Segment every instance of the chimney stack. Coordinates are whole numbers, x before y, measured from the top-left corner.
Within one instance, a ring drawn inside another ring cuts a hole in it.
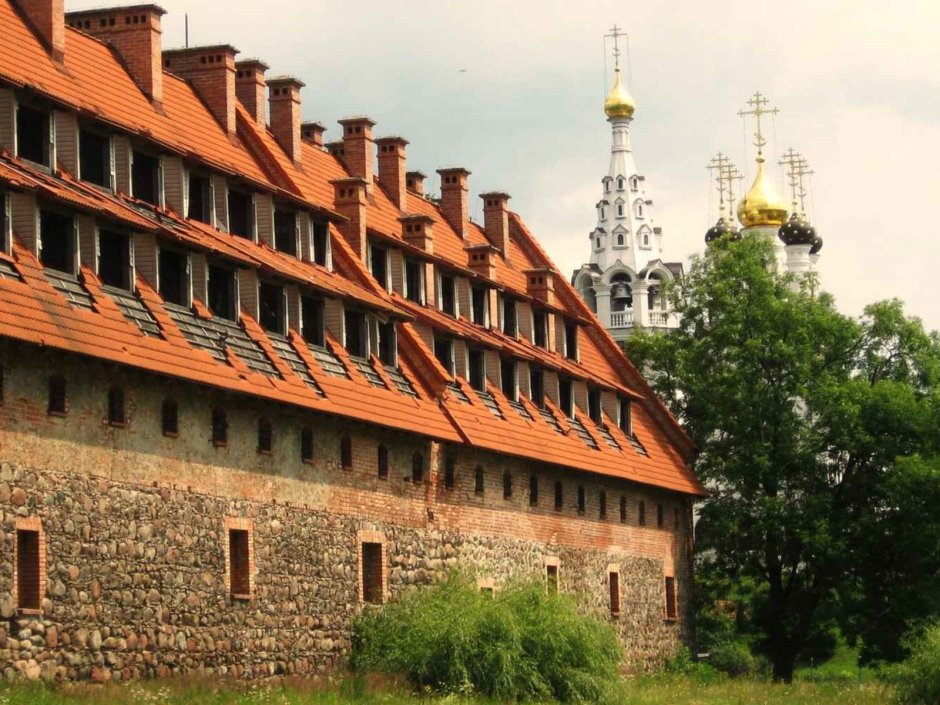
[[[403,239],[409,244],[427,253],[433,253],[433,228],[434,220],[429,216],[421,214],[410,214],[402,216],[399,220],[402,222],[402,231]]]
[[[469,223],[468,176],[472,173],[460,166],[436,170],[441,177],[441,209],[446,220],[461,238],[467,239]]]
[[[163,68],[189,81],[228,134],[234,134],[236,130],[235,60],[238,50],[230,45],[215,45],[202,47],[168,50],[163,53]]]
[[[406,185],[407,189],[420,196],[424,196],[425,192],[424,183],[426,176],[422,171],[410,171],[406,173]]]
[[[524,271],[527,277],[527,293],[534,298],[543,301],[549,305],[556,305],[556,300],[554,286],[554,273],[552,269],[547,267]]]
[[[388,193],[392,201],[400,211],[406,212],[407,192],[405,168],[406,164],[406,148],[408,141],[400,137],[386,137],[376,140],[378,152],[379,180]]]
[[[282,76],[267,81],[270,92],[270,121],[271,131],[295,165],[300,165],[302,158],[301,123],[301,104],[300,91],[305,84],[298,79],[288,76]]]
[[[64,0],[18,0],[17,4],[30,21],[39,34],[47,50],[55,61],[61,62],[64,58],[65,46],[65,23]]]
[[[490,279],[494,279],[496,274],[495,267],[495,258],[496,248],[487,242],[482,244],[474,245],[466,248],[469,255],[469,267],[474,271]]]
[[[236,62],[236,92],[238,100],[252,116],[258,125],[263,126],[267,124],[267,83],[265,74],[269,66],[256,58]]]
[[[375,156],[372,129],[376,123],[368,117],[360,116],[343,119],[338,121],[343,128],[343,147],[345,164],[351,175],[365,180],[367,194],[371,195],[373,184],[373,173]]]
[[[507,193],[492,191],[480,195],[484,202],[484,226],[486,237],[500,252],[505,260],[509,260],[509,234],[508,201],[510,197]]]
[[[305,122],[301,124],[301,139],[310,144],[320,148],[324,147],[323,133],[326,131],[326,126],[319,122]]]
[[[357,255],[364,263],[367,259],[367,231],[366,208],[367,203],[366,194],[367,185],[364,179],[355,176],[336,180],[330,182],[334,187],[334,206],[337,212],[346,217],[347,221],[338,225],[338,229]]]

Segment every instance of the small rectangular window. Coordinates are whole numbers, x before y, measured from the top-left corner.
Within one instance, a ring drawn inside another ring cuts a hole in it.
[[[573,417],[572,381],[569,379],[559,379],[559,406],[562,412],[568,417]]]
[[[472,322],[485,327],[488,323],[488,298],[489,300],[488,290],[485,286],[477,285],[471,288],[472,306],[471,310]]]
[[[380,286],[384,289],[388,290],[388,254],[385,249],[372,244],[370,247],[370,270],[373,277]]]
[[[267,282],[259,282],[259,322],[264,330],[282,335],[286,333],[285,299],[283,286]]]
[[[73,216],[50,210],[43,209],[40,213],[40,259],[44,267],[71,274],[75,274],[76,237],[75,222]]]
[[[98,275],[104,285],[126,290],[132,290],[130,266],[130,240],[125,234],[107,230],[100,230],[98,234]]]
[[[633,437],[632,417],[631,400],[624,398],[620,398],[619,403],[619,426],[622,432],[628,437]]]
[[[51,415],[64,416],[68,410],[67,386],[65,378],[58,375],[49,378],[47,412]]]
[[[298,249],[297,242],[297,215],[295,211],[277,208],[274,215],[275,243],[275,249],[286,254],[297,256]]]
[[[161,193],[162,189],[160,159],[144,152],[134,150],[132,156],[132,196],[140,200],[155,205],[161,205]]]
[[[313,263],[324,267],[328,267],[329,237],[329,227],[327,222],[313,220],[312,223],[312,233]]]
[[[341,439],[340,446],[340,453],[341,467],[345,470],[351,470],[353,466],[353,460],[352,441],[349,436],[345,436]]]
[[[511,359],[502,359],[500,367],[501,385],[501,391],[508,400],[514,402],[517,400],[516,362]]]
[[[423,265],[419,262],[412,259],[405,259],[405,297],[409,300],[420,304],[424,304]]]
[[[189,275],[188,256],[182,252],[160,248],[158,256],[158,266],[159,292],[165,301],[182,306],[189,306]]]
[[[382,543],[367,543],[363,542],[361,549],[362,591],[362,601],[371,604],[380,604],[384,602],[383,557]]]
[[[530,368],[530,397],[533,403],[540,408],[544,406],[544,396],[543,371],[539,368],[534,366]]]
[[[111,138],[88,129],[81,129],[79,137],[79,158],[80,178],[85,181],[111,189]]]
[[[214,446],[219,447],[223,447],[227,445],[227,434],[228,430],[227,415],[224,409],[215,408],[212,412],[211,425],[211,439]]]
[[[542,348],[547,348],[547,333],[548,325],[547,312],[537,310],[533,312],[533,344]]]
[[[537,475],[530,475],[529,488],[529,506],[537,506],[539,499],[539,481]]]
[[[612,570],[609,574],[609,608],[612,616],[619,616],[621,605],[620,596],[619,573]]]
[[[244,599],[249,598],[251,594],[250,567],[250,540],[249,531],[244,529],[229,529],[230,585],[230,597]]]
[[[378,355],[382,363],[385,365],[393,367],[397,365],[397,338],[395,320],[389,320],[387,321],[378,323]]]
[[[439,293],[441,311],[448,315],[457,316],[456,299],[456,280],[454,276],[445,274],[441,274],[440,279],[440,295]]]
[[[41,606],[41,577],[40,532],[35,530],[16,529],[16,561],[17,607],[22,610],[39,610]]]
[[[324,328],[324,309],[325,305],[323,299],[304,295],[301,299],[301,332],[304,339],[308,344],[323,347],[325,343]]]
[[[455,487],[456,477],[456,464],[453,457],[448,457],[445,462],[444,483],[446,489],[452,489]]]
[[[502,302],[502,332],[512,337],[516,337],[517,333],[517,326],[516,303],[514,299],[503,297]]]
[[[254,225],[254,215],[253,200],[251,195],[234,189],[229,189],[227,198],[229,222],[229,231],[233,234],[250,239],[254,239],[255,232]]]
[[[366,326],[366,315],[362,312],[348,309],[345,313],[345,346],[350,355],[362,358],[368,357],[368,338]]]
[[[236,278],[235,271],[218,265],[208,265],[208,306],[213,315],[233,321],[237,319],[236,290]]]
[[[307,463],[311,463],[314,458],[314,434],[312,428],[308,427],[304,427],[301,431],[300,453],[302,462]]]
[[[116,385],[109,388],[108,397],[108,424],[117,427],[123,427],[126,423],[126,415],[125,392],[122,387]]]
[[[565,353],[567,358],[577,360],[578,358],[578,325],[574,323],[566,323],[565,328],[565,338],[566,348]]]
[[[554,509],[557,511],[561,511],[563,508],[563,486],[560,481],[555,483],[554,492]]]
[[[163,435],[169,437],[177,437],[179,425],[178,422],[178,404],[173,398],[168,398],[163,401],[161,411],[161,425]]]
[[[557,594],[559,586],[558,575],[558,565],[546,565],[546,580],[547,590],[549,594]]]
[[[50,166],[51,148],[51,118],[49,112],[37,109],[20,103],[17,108],[16,122],[17,126],[16,142],[17,146],[17,156],[23,159],[46,166]]]
[[[666,577],[665,582],[666,620],[674,620],[678,619],[678,612],[675,577]]]
[[[273,426],[269,419],[263,418],[258,421],[258,438],[257,451],[262,454],[271,454],[273,451]]]
[[[602,422],[601,391],[594,388],[589,388],[588,393],[588,407],[589,415],[593,423],[599,426]]]
[[[209,177],[190,171],[188,187],[188,207],[187,218],[211,225],[213,209],[211,181]]]
[[[377,472],[379,479],[387,479],[389,474],[389,454],[387,446],[383,444],[378,446],[377,453]]]
[[[468,355],[469,381],[472,388],[479,391],[486,391],[486,380],[484,351],[478,348],[469,348]]]
[[[454,375],[454,365],[453,346],[452,341],[448,338],[436,337],[434,343],[434,352],[436,357],[441,364],[450,375]]]

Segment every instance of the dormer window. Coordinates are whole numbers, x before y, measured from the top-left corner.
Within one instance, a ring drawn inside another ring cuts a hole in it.
[[[267,331],[282,335],[286,334],[285,296],[283,286],[267,282],[260,282],[258,291],[259,313],[259,324]]]
[[[633,437],[632,418],[632,413],[631,402],[629,399],[620,397],[619,402],[618,425],[622,432],[628,437]]]
[[[130,238],[124,234],[108,230],[100,230],[98,234],[98,275],[104,285],[130,291],[133,287],[133,275],[130,258]]]
[[[606,220],[606,207],[601,206],[600,211],[600,219],[602,220]]]
[[[166,302],[184,306],[190,306],[190,268],[188,255],[177,251],[165,249],[161,247],[158,254],[158,277],[159,293]]]
[[[538,347],[547,348],[548,332],[548,315],[546,311],[540,310],[533,310],[533,343]]]
[[[488,291],[487,287],[480,285],[471,286],[471,310],[472,322],[482,326],[488,326]]]
[[[544,377],[543,372],[540,367],[532,366],[530,369],[530,398],[535,405],[539,407],[544,407]]]
[[[112,165],[113,161],[111,137],[90,129],[84,128],[79,131],[79,177],[83,180],[109,189],[112,188]]]
[[[568,359],[578,360],[578,325],[575,323],[565,323],[565,354]]]
[[[76,275],[77,237],[76,220],[72,215],[48,209],[41,209],[40,214],[40,260],[43,266],[47,268]]]
[[[439,306],[441,311],[448,315],[456,317],[457,313],[456,300],[456,278],[452,275],[441,273],[440,276]]]
[[[295,211],[278,207],[274,213],[274,237],[275,249],[286,254],[297,257],[298,252],[298,238],[297,215]]]
[[[213,204],[213,190],[210,177],[190,170],[187,185],[187,195],[188,199],[187,218],[207,224],[212,224]]]
[[[17,107],[16,120],[16,154],[21,158],[50,168],[54,148],[54,133],[51,127],[51,117],[49,112],[25,105],[19,103]]]
[[[370,247],[370,267],[372,276],[383,289],[387,290],[389,278],[388,275],[388,254],[386,249],[373,244]]]
[[[434,350],[435,356],[440,363],[445,369],[449,375],[453,376],[455,367],[454,363],[453,346],[452,340],[444,337],[436,336],[434,342]]]
[[[472,388],[478,391],[486,391],[485,357],[484,350],[477,348],[470,348],[468,352],[468,371],[469,381]]]
[[[391,367],[397,366],[397,334],[394,320],[389,320],[385,322],[379,322],[377,326],[378,350],[378,357],[384,365]]]
[[[344,317],[345,347],[349,354],[356,357],[365,358],[369,356],[368,335],[366,324],[366,316],[364,312],[353,310],[345,310]]]
[[[502,330],[504,334],[513,337],[517,336],[518,330],[516,308],[516,300],[504,296],[502,299]]]
[[[207,283],[208,299],[208,306],[213,315],[233,321],[237,320],[237,292],[236,275],[234,270],[224,266],[209,264],[208,269],[208,279]]]
[[[517,369],[516,362],[511,359],[502,359],[500,367],[501,385],[501,392],[506,396],[509,401],[513,402],[517,401]]]
[[[325,346],[325,320],[324,315],[325,305],[323,299],[310,296],[301,296],[301,335],[308,344],[321,347]]]
[[[311,224],[312,232],[312,247],[313,251],[312,255],[314,263],[324,267],[329,267],[329,227],[327,222],[313,220]]]
[[[574,416],[573,409],[573,404],[572,381],[569,379],[559,379],[559,406],[561,410],[566,416],[570,418]]]
[[[404,264],[405,273],[404,290],[405,298],[416,303],[420,304],[424,303],[425,290],[424,285],[424,268],[422,264],[414,259],[406,258]]]
[[[599,250],[602,249],[602,239],[599,237],[597,237],[595,243],[595,249]]]
[[[589,416],[594,424],[599,425],[603,422],[602,421],[601,390],[594,388],[588,388],[588,410]]]
[[[253,240],[255,236],[255,218],[252,195],[247,193],[229,188],[227,201],[228,205],[229,231],[233,234]]]
[[[139,150],[133,150],[132,157],[131,191],[133,197],[157,206],[163,206],[163,184],[161,163],[158,157]]]

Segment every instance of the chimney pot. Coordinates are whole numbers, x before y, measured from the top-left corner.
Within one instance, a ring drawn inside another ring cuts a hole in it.
[[[461,167],[452,167],[436,170],[441,178],[441,209],[444,217],[461,238],[466,239],[468,235],[469,221],[468,178],[471,172]]]
[[[264,126],[267,122],[267,87],[266,72],[269,68],[267,64],[257,59],[248,59],[236,62],[236,90],[237,98],[258,124]]]
[[[322,148],[324,147],[323,133],[326,131],[326,126],[319,122],[305,122],[301,124],[301,139],[306,142],[315,146]]]
[[[376,140],[376,144],[378,152],[379,178],[382,185],[388,193],[392,201],[401,212],[406,211],[407,197],[406,174],[405,166],[406,162],[406,148],[408,141],[403,138],[395,136],[381,138]]]
[[[19,0],[17,4],[28,18],[38,33],[43,43],[53,59],[60,62],[64,59],[65,47],[65,23],[64,0]]]
[[[300,164],[302,156],[301,125],[301,104],[300,91],[305,84],[298,79],[288,76],[283,76],[268,80],[268,85],[270,96],[270,115],[271,131],[295,164]]]
[[[178,49],[163,51],[163,68],[189,81],[228,134],[234,134],[236,130],[235,59],[238,50],[229,44]]]

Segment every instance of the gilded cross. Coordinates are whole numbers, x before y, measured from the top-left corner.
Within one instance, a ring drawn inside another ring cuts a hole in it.
[[[805,213],[805,208],[804,204],[807,193],[805,187],[804,177],[814,173],[810,168],[807,160],[792,148],[789,148],[782,156],[778,164],[787,168],[787,172],[788,182],[791,188],[792,202],[795,210],[798,201],[800,207],[800,211]]]
[[[604,36],[608,37],[612,37],[614,42],[613,54],[615,59],[615,68],[619,70],[619,59],[622,51],[619,48],[619,37],[625,36],[621,29],[615,23],[608,34]]]
[[[751,109],[746,110],[739,110],[738,115],[744,118],[749,115],[754,115],[756,124],[755,141],[754,143],[758,150],[758,159],[762,158],[762,150],[768,141],[762,137],[761,117],[768,114],[773,115],[780,111],[776,108],[767,108],[769,101],[760,91],[756,91],[755,93],[747,102]]]

